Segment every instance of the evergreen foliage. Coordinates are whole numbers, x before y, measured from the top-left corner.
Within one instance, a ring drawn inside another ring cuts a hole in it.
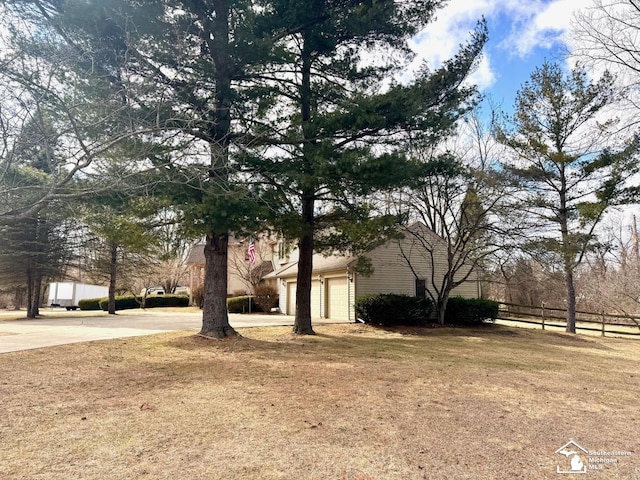
[[[366,196],[375,191],[406,184],[420,174],[422,165],[406,157],[405,149],[408,138],[429,145],[450,132],[457,119],[474,103],[475,89],[461,86],[474,65],[487,38],[483,22],[454,58],[435,71],[423,67],[408,84],[398,84],[392,80],[408,63],[410,56],[405,41],[428,23],[440,2],[315,1],[277,0],[257,25],[264,30],[281,32],[270,71],[264,73],[263,95],[269,100],[257,113],[261,114],[251,136],[261,149],[246,148],[242,166],[262,185],[264,200],[273,211],[273,225],[289,239],[297,239],[299,251],[295,333],[313,333],[310,313],[311,265],[313,252],[340,249],[356,253],[369,249],[372,241],[389,234],[398,217],[384,217],[370,223],[373,210]],[[376,54],[376,61],[364,67],[362,58]],[[271,147],[266,156],[260,138],[267,138]]]
[[[82,299],[78,301],[78,307],[82,310],[87,311],[102,310],[101,305],[100,307],[100,302],[106,299],[104,296],[99,298],[92,298]]]
[[[115,310],[137,309],[141,307],[142,298],[131,295],[121,295],[115,297]],[[100,309],[104,311],[109,311],[109,298],[103,298],[99,300]]]
[[[296,333],[312,333],[310,314],[311,259],[314,249],[366,249],[356,241],[365,237],[368,247],[380,233],[388,234],[395,218],[378,219],[362,237],[372,208],[364,198],[374,190],[405,183],[420,167],[404,155],[402,144],[409,139],[434,144],[475,101],[475,88],[462,86],[486,42],[486,28],[482,22],[456,56],[435,71],[424,65],[410,82],[400,85],[394,80],[411,61],[407,40],[426,25],[443,2],[429,0],[410,2],[346,0],[199,1],[176,4],[167,0],[82,2],[42,0],[4,0],[5,7],[32,28],[11,30],[25,54],[56,72],[56,80],[84,102],[72,118],[81,120],[80,138],[90,139],[92,147],[81,151],[70,172],[69,178],[114,146],[124,147],[134,160],[115,184],[142,170],[155,170],[158,176],[154,185],[178,207],[185,229],[207,236],[202,335],[220,337],[233,334],[225,307],[229,232],[256,231],[265,217],[289,239],[298,239],[300,252],[296,325]],[[360,224],[359,232],[344,226]],[[364,57],[375,57],[376,62],[363,62]]]
[[[429,323],[433,307],[433,302],[424,297],[414,297],[405,295],[387,294],[379,294],[360,297],[356,299],[355,307],[357,318],[361,320],[366,324],[385,326],[403,325],[410,326],[424,326]]]
[[[89,267],[92,276],[108,283],[110,304],[109,313],[114,314],[116,310],[115,298],[117,290],[124,291],[131,285],[122,285],[124,279],[134,276],[142,276],[148,270],[156,240],[150,215],[154,213],[155,202],[150,202],[146,195],[139,195],[133,190],[96,195],[77,210],[88,231],[88,242],[93,253]]]
[[[480,324],[484,322],[494,322],[498,315],[499,307],[498,302],[482,299],[470,299],[459,297],[451,297],[448,301],[445,317],[445,323],[448,325],[465,325]]]
[[[258,304],[254,301],[253,297],[249,296],[240,296],[227,299],[227,307],[229,313],[249,313],[249,311],[258,313],[262,313],[263,311]]]
[[[3,246],[0,252],[0,286],[5,287],[25,286],[27,291],[27,317],[32,318],[38,317],[43,284],[60,274],[70,257],[70,233],[75,227],[69,219],[70,212],[62,202],[54,201],[42,205],[37,209],[30,208],[39,201],[44,192],[49,192],[54,177],[64,164],[58,145],[60,139],[53,125],[52,114],[39,104],[30,104],[30,100],[25,100],[25,107],[29,112],[20,130],[9,131],[5,122],[13,119],[0,118],[0,130],[3,140],[0,150],[0,242]],[[1,116],[15,99],[10,99],[0,109]],[[9,215],[12,211],[21,213]]]
[[[171,307],[187,307],[189,304],[189,297],[185,295],[164,294],[166,295],[155,295],[147,296],[144,300],[144,308]]]
[[[149,296],[144,299],[140,297],[132,295],[123,295],[115,297],[116,310],[134,309],[139,308],[179,307],[187,307],[189,304],[189,297],[185,295],[170,295],[155,295]],[[81,310],[99,310],[108,311],[109,305],[109,300],[106,296],[102,298],[88,299],[80,300],[78,305]]]
[[[514,115],[507,126],[497,126],[497,138],[513,151],[515,160],[504,165],[513,182],[521,186],[523,191],[521,208],[531,220],[530,251],[551,254],[563,268],[566,283],[567,331],[575,334],[576,295],[574,281],[574,273],[585,257],[596,236],[595,230],[610,207],[628,200],[628,194],[626,182],[638,169],[637,155],[640,150],[640,137],[621,138],[616,125],[618,120],[605,117],[606,109],[616,101],[613,77],[607,72],[597,81],[590,81],[585,71],[579,67],[566,76],[559,65],[546,63],[534,71],[517,95]]]

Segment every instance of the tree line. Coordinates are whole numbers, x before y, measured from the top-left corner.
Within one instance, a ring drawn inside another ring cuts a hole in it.
[[[205,238],[205,286],[201,335],[220,338],[236,334],[229,324],[226,304],[229,237],[270,230],[296,243],[299,255],[294,333],[312,334],[310,294],[313,252],[347,251],[357,255],[395,234],[412,235],[401,226],[419,219],[447,243],[448,272],[444,279],[431,278],[430,293],[442,320],[452,289],[474,268],[492,269],[518,254],[542,252],[563,269],[569,313],[568,330],[575,326],[575,271],[593,249],[599,224],[610,207],[636,200],[630,180],[636,172],[638,138],[607,113],[619,101],[617,85],[610,73],[592,81],[580,65],[567,75],[557,63],[540,65],[518,94],[512,115],[495,115],[489,132],[477,114],[480,93],[468,81],[489,35],[482,19],[455,56],[436,68],[426,65],[412,71],[408,81],[399,81],[414,57],[406,41],[429,25],[442,3],[346,0],[155,0],[142,3],[116,0],[78,2],[67,0],[2,0],[5,45],[0,60],[3,82],[0,122],[4,141],[0,153],[0,233],[6,246],[0,265],[13,265],[0,279],[27,275],[32,307],[41,284],[65,257],[57,240],[70,238],[65,229],[78,222],[104,240],[112,267],[122,245],[141,252],[153,242],[150,233],[172,223],[184,238]],[[433,259],[433,239],[415,237],[416,247]],[[44,235],[51,239],[43,253],[29,246]],[[110,293],[115,293],[116,272],[112,271]]]

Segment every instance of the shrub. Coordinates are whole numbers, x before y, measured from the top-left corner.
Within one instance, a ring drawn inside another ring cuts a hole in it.
[[[433,304],[428,298],[403,295],[389,294],[381,294],[379,295],[371,295],[358,298],[355,303],[355,309],[358,317],[367,324],[386,326],[400,325],[415,326],[422,326],[428,323],[433,308]]]
[[[187,307],[189,304],[189,297],[184,295],[167,294],[165,295],[156,295],[146,296],[144,304],[145,308],[164,307]]]
[[[116,310],[120,310],[133,309],[139,308],[142,302],[142,298],[131,295],[125,295],[121,296],[115,296],[116,306]],[[108,298],[100,299],[100,308],[105,311],[109,310],[108,309]]]
[[[460,297],[453,297],[449,299],[445,313],[445,323],[453,325],[462,325],[479,324],[485,321],[493,322],[497,318],[499,305],[498,302],[482,299],[467,299]]]
[[[199,286],[195,288],[194,287],[192,294],[192,300],[195,305],[201,309],[203,308],[204,298],[204,288],[203,286]]]
[[[256,286],[254,290],[254,301],[256,306],[260,308],[261,311],[266,312],[270,312],[272,308],[276,307],[278,305],[279,297],[278,291],[276,287],[266,284],[261,284]]]
[[[98,298],[93,298],[83,299],[78,301],[78,306],[81,310],[85,310],[89,311],[94,310],[101,310],[100,303],[105,297]]]
[[[250,296],[240,296],[238,297],[234,297],[227,299],[227,307],[229,313],[249,313],[249,306]],[[251,312],[262,312],[262,309],[252,300],[251,307]]]

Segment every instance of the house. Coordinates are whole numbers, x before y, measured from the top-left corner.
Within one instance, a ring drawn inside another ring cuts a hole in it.
[[[257,237],[254,242],[255,252],[255,264],[250,263],[248,253],[249,239],[241,239],[231,236],[229,240],[228,251],[228,268],[227,279],[228,285],[227,290],[229,296],[244,295],[250,293],[252,284],[256,284],[266,275],[274,270],[274,247],[278,243],[265,236]],[[205,244],[194,244],[191,249],[186,261],[189,271],[189,288],[192,293],[204,285],[205,258],[204,253]]]
[[[348,320],[355,320],[354,302],[356,298],[371,294],[387,294],[424,295],[431,284],[432,263],[430,255],[426,255],[423,250],[408,233],[403,239],[390,240],[365,254],[373,268],[372,274],[367,276],[360,274],[356,271],[357,258],[346,256],[330,256],[314,255],[311,297],[311,318],[326,318]],[[297,261],[293,260],[283,265],[264,278],[278,280],[280,295],[280,308],[283,313],[295,315]],[[424,237],[429,239],[436,252],[434,256],[436,278],[442,278],[447,270],[446,253],[446,243],[420,222],[409,227]],[[476,298],[480,296],[480,288],[477,276],[473,272],[468,280],[452,291],[452,295],[468,298]]]

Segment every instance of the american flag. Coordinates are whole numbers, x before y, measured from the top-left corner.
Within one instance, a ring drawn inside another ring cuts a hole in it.
[[[253,239],[251,238],[249,243],[248,250],[248,254],[249,260],[251,265],[255,265],[256,260],[256,256],[255,245]]]

